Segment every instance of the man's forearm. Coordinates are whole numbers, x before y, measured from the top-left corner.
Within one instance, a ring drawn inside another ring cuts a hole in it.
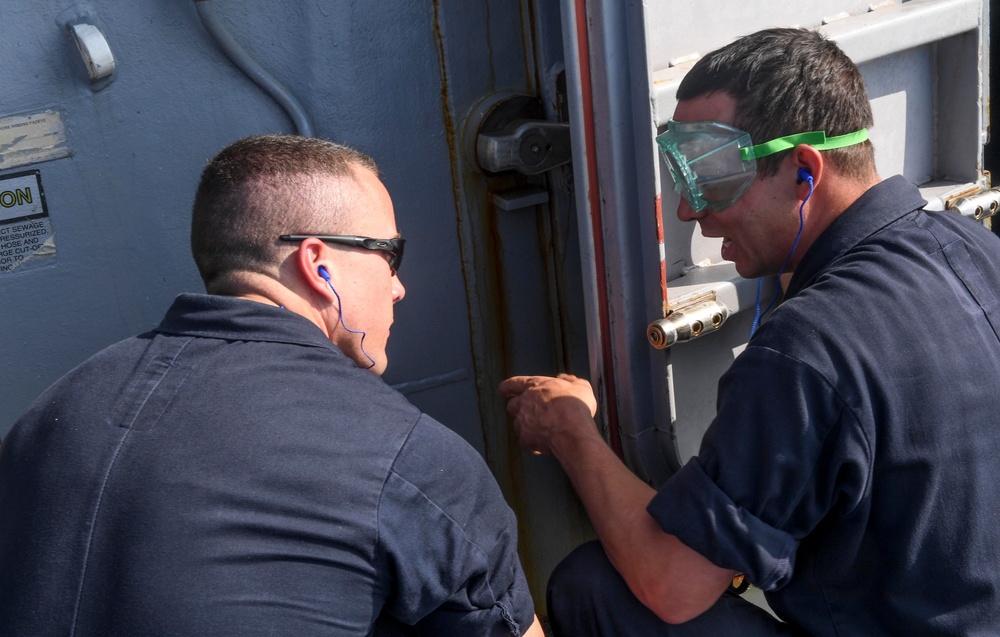
[[[516,376],[501,383],[499,390],[508,400],[508,411],[515,418],[513,423],[523,448],[536,452],[552,454],[559,460],[584,504],[608,556],[637,598],[668,623],[679,623],[691,619],[710,607],[726,589],[734,572],[719,568],[663,530],[645,510],[656,492],[625,467],[599,434],[593,418],[597,410],[597,403],[589,382],[570,375],[561,375],[557,378],[538,376]]]
[[[536,615],[533,619],[533,623],[523,635],[522,637],[545,637],[543,629]]]
[[[655,548],[659,539],[656,535],[665,535],[646,511],[646,507],[656,492],[640,480],[623,464],[596,432],[592,435],[569,438],[553,448],[553,452],[563,467],[585,507],[592,523],[611,561],[632,587],[632,579],[641,578],[643,554]]]
[[[572,429],[587,434],[568,436],[555,442],[552,450],[572,482],[585,507],[608,557],[636,596],[663,619],[674,623],[686,621],[706,610],[717,600],[732,578],[732,572],[715,566],[662,529],[645,509],[656,491],[636,477],[618,458],[592,426]]]

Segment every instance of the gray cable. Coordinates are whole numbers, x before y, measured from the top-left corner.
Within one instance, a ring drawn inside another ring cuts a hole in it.
[[[313,132],[307,114],[299,101],[273,76],[251,57],[246,52],[236,41],[220,20],[211,0],[194,0],[202,24],[225,54],[238,68],[281,105],[292,120],[299,135],[313,137]]]

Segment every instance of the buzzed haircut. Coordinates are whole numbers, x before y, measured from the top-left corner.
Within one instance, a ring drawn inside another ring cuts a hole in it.
[[[735,127],[748,132],[754,144],[801,132],[825,131],[828,137],[851,133],[873,125],[873,117],[863,78],[857,66],[836,44],[815,31],[791,28],[766,29],[746,36],[701,58],[684,77],[677,91],[678,100],[692,99],[716,92],[726,92],[736,101]],[[862,180],[875,173],[874,148],[869,140],[860,144],[824,152],[824,158],[846,176]],[[788,150],[757,160],[758,172],[764,176],[775,175]]]
[[[321,180],[332,177],[355,180],[355,169],[366,169],[377,175],[379,169],[370,157],[354,149],[325,140],[291,135],[263,135],[245,138],[228,146],[211,159],[202,173],[192,211],[191,242],[192,253],[207,290],[211,293],[215,284],[231,273],[248,272],[275,275],[280,261],[288,246],[280,243],[277,238],[280,234],[317,232],[334,233],[341,218],[348,216],[344,209],[351,203],[346,196],[320,212],[314,209],[313,198]]]

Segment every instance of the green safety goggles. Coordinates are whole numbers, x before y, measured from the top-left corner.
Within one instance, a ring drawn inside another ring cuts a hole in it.
[[[686,199],[694,211],[720,211],[732,205],[747,191],[756,176],[756,159],[793,148],[799,144],[807,144],[818,150],[827,150],[859,144],[868,139],[867,129],[829,138],[823,130],[785,136],[757,145],[752,144],[749,133],[723,123],[710,121],[692,122],[677,122],[670,120],[667,125],[667,131],[655,137],[678,193]]]

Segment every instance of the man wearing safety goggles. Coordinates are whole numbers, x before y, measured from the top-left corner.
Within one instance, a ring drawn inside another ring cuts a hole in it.
[[[815,238],[846,207],[879,181],[874,165],[874,154],[867,135],[870,116],[845,125],[850,130],[830,136],[825,129],[771,137],[779,128],[767,120],[756,122],[752,112],[747,115],[730,92],[714,91],[681,100],[666,130],[656,140],[681,200],[677,214],[682,221],[698,220],[706,237],[723,237],[722,259],[734,261],[739,273],[746,278],[778,274],[775,264],[789,258],[793,269],[799,259],[790,251],[798,232],[790,238],[774,232],[773,222],[810,229],[805,242]],[[825,171],[829,183],[822,193],[837,193],[838,203],[814,201],[808,210],[811,223],[792,215],[764,214],[785,198],[784,207],[800,208],[813,194],[813,188]],[[761,129],[759,136],[770,140],[754,145],[750,134],[739,127]],[[804,121],[785,124],[790,128],[812,128],[812,122]],[[761,225],[745,229],[747,218],[751,214]],[[799,244],[798,257],[807,250],[807,244]],[[733,235],[719,233],[733,229]],[[725,211],[727,215],[708,215]]]
[[[600,541],[582,545],[558,566],[549,581],[548,612],[555,635],[810,635],[991,634],[1000,626],[1000,491],[994,464],[1000,451],[1000,392],[989,391],[973,379],[1000,377],[1000,240],[980,225],[953,213],[928,213],[918,190],[899,176],[880,180],[866,131],[874,122],[860,71],[835,44],[812,31],[776,28],[747,36],[700,59],[682,81],[673,120],[657,141],[679,194],[678,218],[697,221],[704,236],[722,239],[721,256],[747,278],[792,273],[783,300],[759,328],[718,385],[717,412],[697,455],[656,490],[635,477],[608,447],[591,419],[597,408],[589,382],[575,378],[515,377],[500,385],[523,447],[556,456],[586,506]],[[775,617],[733,593],[730,585],[738,575],[763,590]]]

